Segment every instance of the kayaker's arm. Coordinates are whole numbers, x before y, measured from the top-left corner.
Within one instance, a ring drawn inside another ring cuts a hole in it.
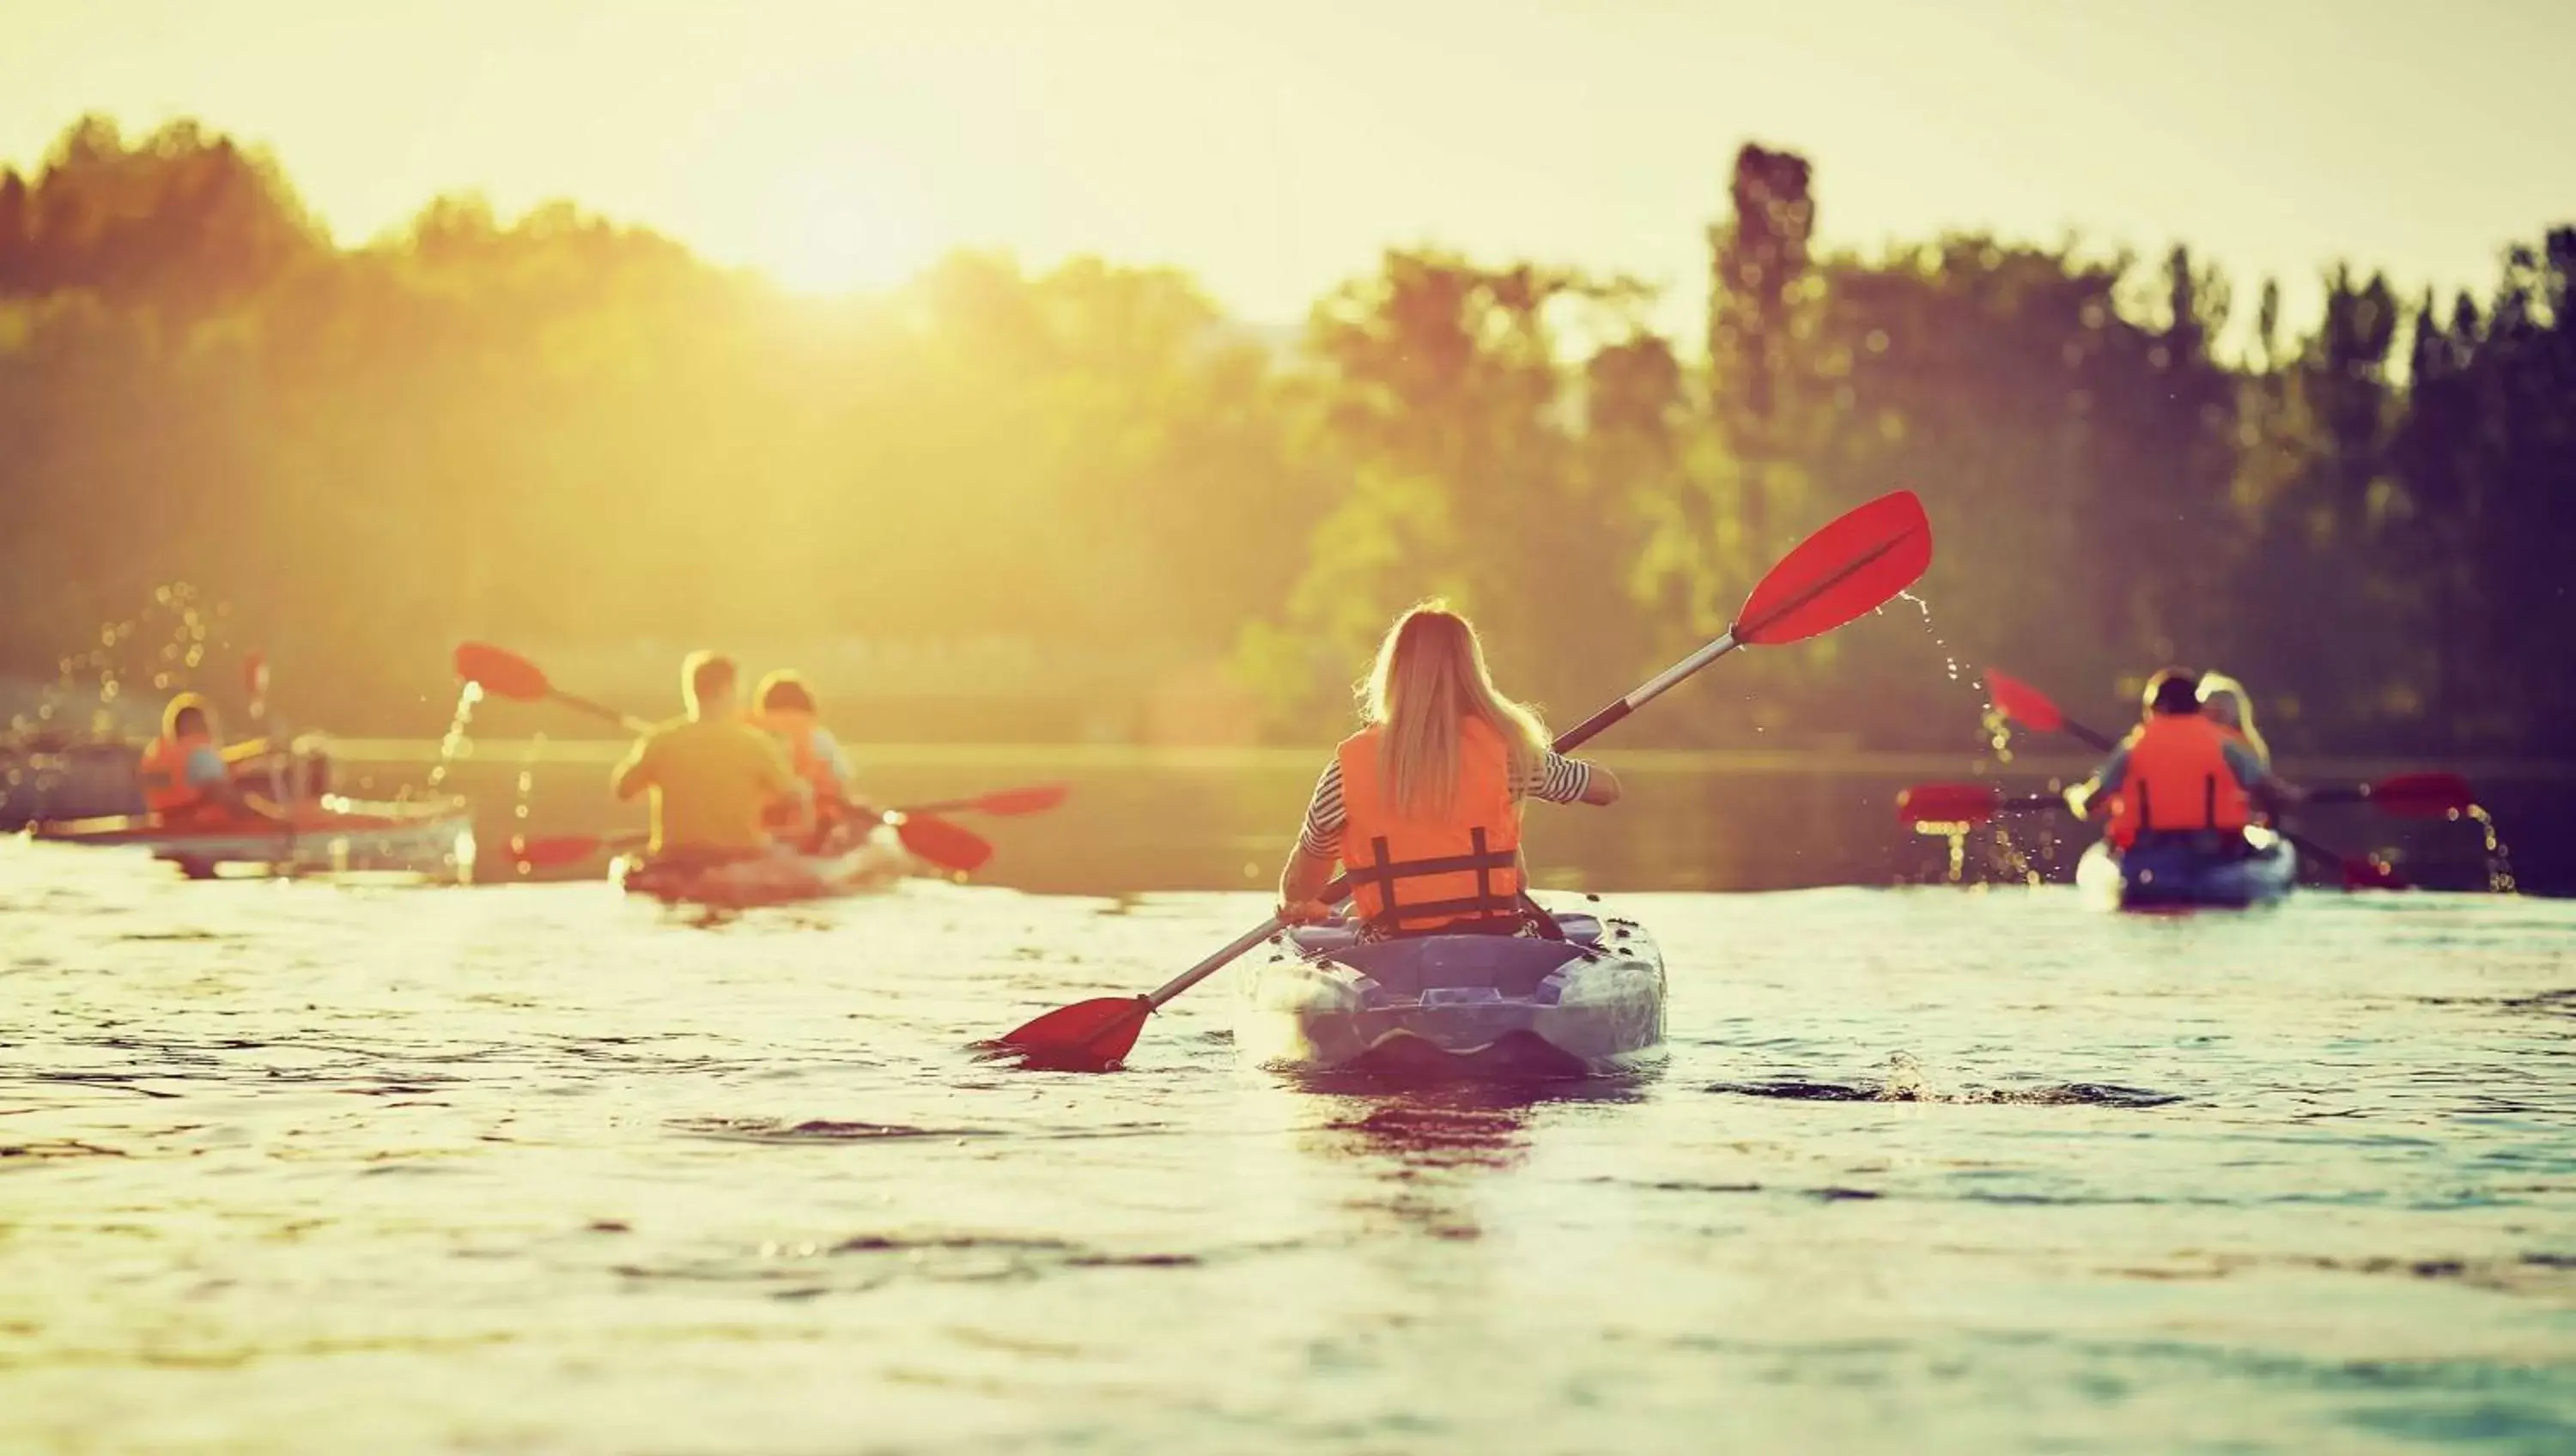
[[[2258,752],[2243,742],[2231,742],[2226,745],[2225,752],[2231,772],[2253,800],[2274,817],[2306,799],[2305,791],[2273,774]]]
[[[261,796],[251,794],[227,778],[202,785],[201,791],[208,802],[222,806],[228,813],[244,818],[283,823],[287,816],[282,807]]]
[[[1560,804],[1608,805],[1620,798],[1621,786],[1614,772],[1597,763],[1569,758],[1550,750],[1545,753],[1519,791],[1525,798]]]
[[[2064,797],[2069,809],[2079,820],[2095,817],[2093,810],[2124,784],[2128,761],[2128,748],[2124,745],[2114,750],[2092,777],[2067,789]]]
[[[1302,843],[1293,848],[1280,876],[1279,889],[1282,918],[1298,924],[1328,918],[1333,910],[1321,900],[1323,891],[1332,878],[1336,861],[1329,858],[1319,858],[1308,851]]]
[[[619,800],[631,800],[652,786],[655,779],[653,747],[656,739],[650,735],[638,740],[625,758],[612,773],[612,791]]]

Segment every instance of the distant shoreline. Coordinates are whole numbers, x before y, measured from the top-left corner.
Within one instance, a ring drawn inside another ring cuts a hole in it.
[[[845,739],[846,748],[862,767],[917,768],[965,767],[1206,772],[1314,772],[1321,760],[1322,747],[1175,746],[1062,743],[874,743]],[[1632,772],[1938,778],[2082,775],[2099,761],[2090,755],[2030,754],[2001,765],[1960,752],[1800,749],[1608,749],[1596,756]],[[2285,756],[2282,766],[2292,777],[2373,779],[2401,772],[2441,768],[2471,777],[2522,782],[2576,782],[2576,760]],[[459,761],[508,764],[613,764],[629,747],[625,740],[548,738],[474,738]],[[374,764],[426,764],[438,762],[440,739],[326,738],[327,751],[338,761]]]

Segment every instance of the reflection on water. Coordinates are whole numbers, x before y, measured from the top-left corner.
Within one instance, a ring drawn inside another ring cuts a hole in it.
[[[1171,1004],[1116,1075],[1022,1072],[974,1060],[965,1045],[1065,1001],[1149,987],[1261,915],[1259,896],[1187,894],[1109,900],[932,885],[699,931],[588,883],[458,892],[182,882],[139,858],[0,842],[0,1349],[0,1450],[1035,1450],[2402,1450],[2437,1441],[2561,1451],[2576,1433],[2576,905],[2463,896],[2317,897],[2270,914],[2137,921],[2084,913],[2068,891],[1620,895],[1670,959],[1672,1058],[1652,1075],[1520,1090],[1275,1075],[1238,1064],[1224,976]]]

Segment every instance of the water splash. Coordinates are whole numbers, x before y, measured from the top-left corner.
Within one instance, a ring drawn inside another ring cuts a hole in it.
[[[531,734],[527,741],[522,764],[515,781],[512,834],[509,843],[522,846],[528,842],[536,765],[541,758],[546,742],[546,736],[541,730]],[[523,879],[534,867],[526,858],[518,858],[515,862],[516,871]]]
[[[2513,871],[2509,849],[2502,840],[2494,817],[2484,806],[2472,803],[2463,810],[2455,811],[2453,818],[2467,818],[2481,829],[2489,892],[2508,896],[2518,893],[2518,882]]]
[[[1898,593],[1896,600],[1911,603],[1918,611],[1924,632],[1941,654],[1946,679],[1977,695],[1983,747],[2001,765],[2013,762],[2011,725],[1979,678],[1968,677],[1972,663],[1963,662],[1935,627],[1929,600],[1910,590]],[[1993,879],[2028,885],[2042,884],[2045,876],[2032,851],[2017,843],[2008,824],[1998,819],[1989,825],[1990,837],[1980,858],[1979,884]],[[1926,823],[1916,825],[1918,834],[1946,840],[1947,855],[1943,881],[1953,885],[1968,883],[1969,843],[1978,826],[1968,823]],[[1983,776],[1987,765],[1979,763],[1975,770]]]
[[[439,745],[438,758],[427,777],[422,792],[434,796],[442,791],[449,774],[457,760],[471,756],[470,726],[474,710],[484,694],[480,682],[468,680],[461,685],[456,707],[449,726]],[[401,797],[409,798],[407,789]]]

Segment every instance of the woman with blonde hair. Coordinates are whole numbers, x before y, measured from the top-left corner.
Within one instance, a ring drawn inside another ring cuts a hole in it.
[[[2265,769],[2270,769],[2272,759],[2267,745],[2258,730],[2249,694],[2241,683],[2223,674],[2212,672],[2201,675],[2197,690],[2203,714],[2240,739],[2253,750]]]
[[[1383,936],[1463,932],[1513,934],[1526,925],[1520,810],[1525,800],[1606,805],[1618,799],[1621,787],[1609,769],[1554,754],[1537,714],[1495,690],[1475,628],[1463,617],[1434,601],[1407,610],[1390,627],[1360,693],[1365,725],[1341,744],[1319,780],[1280,882],[1283,920],[1309,923],[1332,914],[1320,897],[1338,859],[1350,875],[1356,912],[1370,933]]]

